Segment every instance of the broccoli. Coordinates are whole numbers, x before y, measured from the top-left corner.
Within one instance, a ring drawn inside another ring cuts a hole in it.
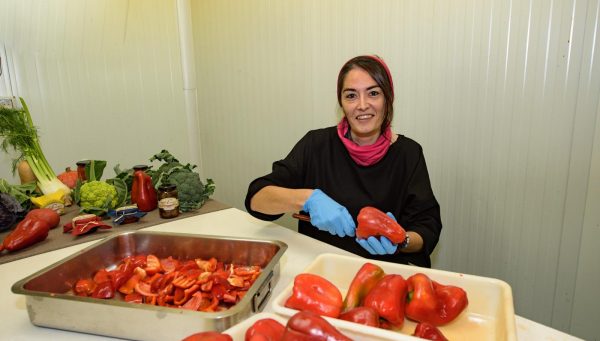
[[[83,184],[80,190],[80,201],[79,205],[83,208],[102,208],[107,207],[112,209],[116,207],[118,202],[118,197],[116,187],[103,181],[91,181]]]
[[[201,207],[214,192],[215,186],[212,179],[207,179],[206,185],[203,184],[198,173],[192,171],[196,167],[189,164],[183,165],[172,155],[166,150],[162,150],[160,153],[153,156],[150,161],[158,160],[165,162],[155,171],[150,171],[153,182],[156,188],[165,183],[175,184],[177,186],[180,209],[183,212],[195,210]]]

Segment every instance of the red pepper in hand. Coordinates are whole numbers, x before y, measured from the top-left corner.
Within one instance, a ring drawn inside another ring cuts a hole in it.
[[[348,311],[361,305],[364,298],[367,294],[385,274],[384,270],[380,267],[371,263],[365,263],[358,271],[352,281],[344,300],[343,311]]]
[[[277,341],[281,340],[285,332],[285,326],[275,320],[271,318],[265,318],[257,321],[249,328],[247,330],[245,334],[245,341]]]
[[[303,273],[296,276],[294,280],[293,290],[292,294],[285,303],[286,307],[299,310],[307,310],[317,314],[337,318],[341,312],[343,302],[341,293],[336,286],[324,278],[315,274]]]
[[[400,275],[394,274],[390,274],[383,277],[371,290],[364,299],[364,306],[372,308],[377,311],[380,317],[385,319],[395,327],[401,327],[404,323],[406,295],[407,295],[408,287],[405,279]]]
[[[151,177],[143,171],[139,170],[134,173],[133,185],[132,183],[131,199],[132,203],[136,204],[140,211],[147,212],[154,210],[158,204],[156,191],[152,183]]]
[[[465,309],[468,304],[467,294],[463,289],[455,286],[443,285],[431,280],[428,276],[422,273],[418,273],[408,278],[409,292],[409,301],[406,306],[406,316],[414,321],[423,322],[427,322],[435,326],[443,325],[452,321]]]
[[[380,327],[380,322],[379,315],[375,309],[368,307],[357,307],[341,314],[340,313],[339,319],[357,323],[369,326]]]
[[[429,340],[438,341],[449,341],[441,332],[438,328],[430,324],[425,322],[420,322],[416,327],[413,336]]]
[[[318,340],[337,341],[351,341],[351,339],[344,335],[326,320],[320,316],[309,311],[301,311],[292,316],[288,321],[285,332],[281,340],[284,341],[314,341]]]
[[[373,207],[368,206],[361,209],[357,217],[358,225],[356,232],[356,236],[362,240],[371,236],[384,236],[389,239],[392,243],[399,244],[405,241],[406,233],[400,224],[383,212]]]

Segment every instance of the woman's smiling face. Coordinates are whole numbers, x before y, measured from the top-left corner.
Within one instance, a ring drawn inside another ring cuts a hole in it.
[[[384,119],[385,103],[385,99],[382,90],[374,79],[370,76],[368,72],[361,68],[355,67],[347,73],[344,79],[341,95],[341,102],[343,111],[350,126],[352,140],[359,145],[369,145],[375,143],[381,132],[381,127]]]

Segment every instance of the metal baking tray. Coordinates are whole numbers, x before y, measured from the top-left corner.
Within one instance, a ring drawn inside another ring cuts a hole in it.
[[[15,283],[12,287],[13,293],[25,295],[27,309],[30,320],[34,325],[136,340],[179,340],[191,334],[206,330],[225,330],[256,312],[262,311],[280,275],[279,260],[287,248],[286,244],[280,241],[236,238],[217,236],[138,231],[133,231],[111,236]],[[97,269],[115,267],[124,257],[140,253],[147,254],[151,253],[161,258],[170,256],[181,259],[206,258],[215,257],[221,262],[262,266],[263,271],[241,301],[228,310],[212,313],[165,307],[128,303],[117,299],[105,300],[71,295],[73,285],[78,279],[91,276]]]

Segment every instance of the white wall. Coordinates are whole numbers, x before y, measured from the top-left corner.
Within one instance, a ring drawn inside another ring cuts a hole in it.
[[[189,159],[182,85],[182,78],[175,2],[158,0],[131,1],[111,0],[77,1],[69,0],[1,0],[0,5],[0,49],[4,45],[11,70],[13,95],[20,96],[26,100],[35,124],[39,127],[43,151],[57,174],[68,166],[74,167],[77,160],[94,158],[108,161],[106,177],[114,177],[113,167],[118,163],[127,168],[139,163],[149,163],[148,158],[164,149],[168,149],[182,160]],[[4,153],[1,160],[0,177],[13,179],[9,169],[5,165],[11,161]]]
[[[535,0],[527,1],[410,1],[193,1],[195,40],[198,78],[205,86],[199,95],[204,172],[213,175],[218,185],[217,198],[241,208],[248,182],[269,171],[273,161],[283,158],[299,138],[309,129],[334,125],[340,117],[336,110],[335,83],[339,67],[356,54],[377,53],[389,63],[396,87],[396,116],[393,129],[416,139],[423,145],[435,192],[441,204],[444,228],[433,266],[439,268],[505,279],[513,288],[517,313],[534,320],[591,339],[600,334],[591,302],[599,303],[600,297],[589,299],[589,280],[598,280],[583,274],[597,273],[590,260],[600,261],[600,252],[582,242],[586,202],[598,199],[598,193],[585,194],[591,179],[592,145],[594,141],[600,85],[597,53],[598,1]],[[589,223],[597,228],[598,216],[587,215]],[[586,289],[575,303],[576,288]],[[292,227],[294,222],[287,219],[280,222]],[[590,261],[578,268],[579,259]]]
[[[503,279],[512,286],[517,314],[592,341],[600,334],[597,318],[600,248],[596,247],[599,235],[599,120],[600,76],[597,50],[600,9],[598,0],[531,0],[527,1],[481,0],[324,1],[192,0],[203,176],[216,179],[216,199],[240,208],[250,180],[269,171],[272,161],[282,158],[307,130],[335,124],[340,117],[335,98],[335,82],[340,65],[357,54],[377,53],[387,61],[394,77],[397,97],[394,130],[418,140],[424,147],[433,186],[442,207],[444,228],[433,267]],[[109,159],[109,165],[139,163],[162,148],[169,148],[183,159],[190,157],[184,108],[175,1],[121,0],[0,0],[0,47],[4,43],[15,80],[17,93],[27,99],[36,123],[41,127],[44,151],[57,170],[82,158]],[[7,177],[6,156],[2,155],[0,177]]]

